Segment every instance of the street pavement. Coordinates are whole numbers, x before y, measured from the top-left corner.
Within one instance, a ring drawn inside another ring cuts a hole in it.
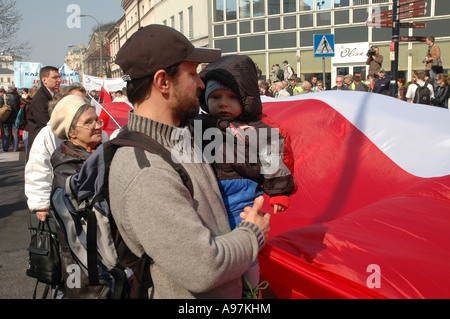
[[[21,142],[20,152],[4,152],[0,149],[0,299],[31,299],[33,294],[36,281],[26,275],[26,271],[28,256],[27,250],[29,243],[28,220],[29,212],[27,208],[26,199],[24,192],[24,177],[25,153],[23,144]]]

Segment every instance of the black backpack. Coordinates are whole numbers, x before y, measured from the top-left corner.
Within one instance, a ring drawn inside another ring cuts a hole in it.
[[[152,153],[159,155],[173,167],[179,174],[183,182],[192,195],[192,184],[189,176],[181,164],[173,162],[169,151],[153,139],[144,134],[128,131],[125,125],[122,132],[115,138],[102,145],[92,154],[88,158],[81,168],[80,172],[66,179],[66,187],[53,189],[51,196],[52,213],[58,224],[58,236],[60,240],[63,280],[68,298],[87,299],[101,298],[124,299],[148,298],[148,290],[152,285],[151,276],[149,270],[152,259],[148,256],[135,256],[124,243],[117,228],[110,210],[108,180],[110,166],[115,153],[119,147],[128,146],[141,148]]]
[[[431,105],[431,92],[429,88],[428,88],[426,84],[423,85],[425,86],[421,86],[417,84],[416,83],[417,87],[413,102],[418,104],[422,104]]]

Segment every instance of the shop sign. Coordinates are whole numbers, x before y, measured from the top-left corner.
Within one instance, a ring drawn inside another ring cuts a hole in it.
[[[332,59],[332,64],[353,63],[365,63],[367,60],[367,53],[370,47],[368,42],[362,42],[359,43],[335,44],[335,55]]]

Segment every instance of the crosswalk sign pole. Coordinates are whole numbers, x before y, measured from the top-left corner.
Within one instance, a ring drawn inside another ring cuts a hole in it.
[[[323,89],[325,90],[327,89],[326,84],[326,77],[325,79],[326,73],[326,68],[325,57],[322,57],[323,74],[322,78],[323,84]]]
[[[398,69],[399,47],[399,36],[400,32],[398,8],[399,8],[399,0],[393,0],[393,7],[392,12],[393,18],[392,41],[394,48],[394,55],[391,62],[391,78],[389,96],[397,98],[398,96],[398,82],[397,84],[398,76]]]

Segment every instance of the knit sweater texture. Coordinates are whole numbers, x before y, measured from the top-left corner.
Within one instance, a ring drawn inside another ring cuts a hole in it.
[[[225,209],[213,170],[208,163],[182,163],[192,180],[194,193],[192,197],[176,171],[159,156],[137,148],[122,147],[116,153],[111,166],[109,181],[110,198],[112,213],[126,245],[137,255],[141,256],[146,252],[154,261],[150,268],[154,285],[149,292],[149,298],[175,299],[196,298],[241,298],[242,292],[241,275],[250,267],[265,243],[264,235],[257,225],[249,222],[243,222],[231,232]],[[147,134],[171,151],[180,142],[173,137],[180,136],[181,130],[189,130],[189,127],[179,128],[168,125],[137,115],[130,111],[128,129]]]

